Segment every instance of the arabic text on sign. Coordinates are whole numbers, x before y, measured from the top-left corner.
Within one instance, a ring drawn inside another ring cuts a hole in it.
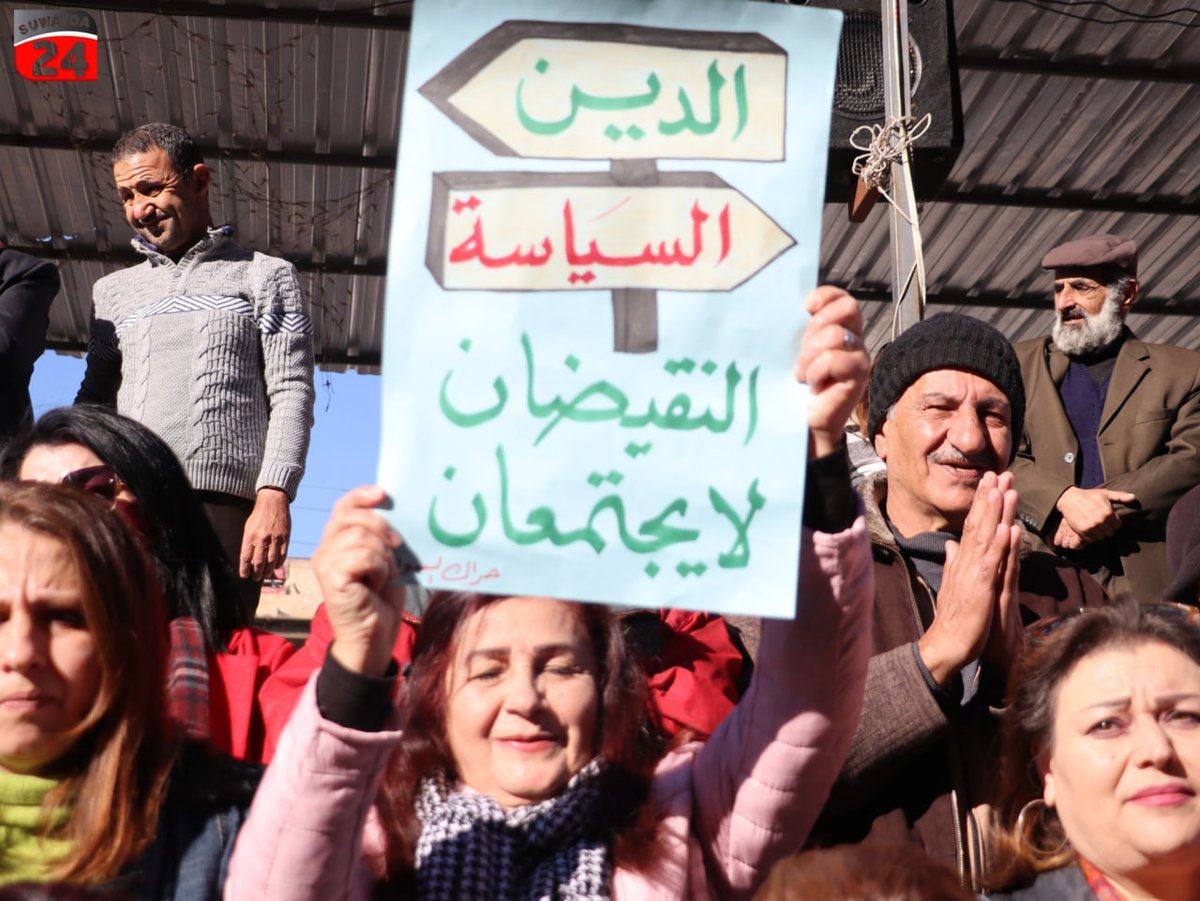
[[[513,483],[504,446],[495,446],[496,478],[490,505],[481,492],[475,492],[470,499],[470,514],[455,512],[445,520],[436,493],[429,503],[427,524],[431,534],[442,545],[456,549],[471,545],[482,536],[491,516],[498,515],[503,537],[517,546],[530,546],[546,541],[559,548],[582,542],[599,556],[614,540],[630,552],[643,555],[657,554],[675,546],[695,543],[701,536],[701,530],[686,523],[690,502],[684,497],[675,498],[631,529],[632,524],[625,499],[614,490],[596,501],[583,523],[564,527],[552,505],[543,503],[532,507],[520,517],[524,504],[514,499],[513,494],[528,494]],[[758,479],[752,479],[745,492],[745,513],[714,486],[708,486],[706,501],[733,532],[728,549],[717,554],[715,565],[727,569],[748,567],[751,557],[749,532],[754,519],[767,500],[758,489]],[[452,465],[444,471],[445,482],[453,482],[459,473]],[[647,567],[647,574],[653,579],[660,567]],[[694,572],[696,562],[686,563],[687,574]]]
[[[732,188],[660,185],[647,187],[589,186],[540,186],[535,183],[528,186],[449,190],[431,220],[445,230],[432,240],[443,249],[438,281],[448,289],[507,290],[602,290],[630,287],[692,291],[727,291],[742,283],[794,243],[769,217]]]
[[[452,95],[448,101],[464,115],[498,137],[522,156],[583,159],[688,158],[782,160],[787,57],[780,53],[699,49],[552,38],[525,38],[504,51]]]
[[[711,406],[700,412],[687,390],[676,392],[660,411],[657,399],[650,399],[642,409],[634,410],[627,394],[606,378],[587,384],[567,398],[561,393],[543,401],[538,384],[535,353],[528,335],[523,333],[520,337],[526,376],[524,413],[536,420],[548,420],[531,443],[536,447],[562,423],[614,423],[625,429],[654,428],[673,431],[706,431],[712,435],[729,432],[735,420],[743,377],[735,362],[724,369],[724,411],[716,415]],[[439,394],[439,409],[447,421],[460,428],[474,428],[496,420],[505,410],[510,398],[510,390],[504,379],[498,376],[491,384],[492,396],[486,404],[474,403],[469,410],[463,400],[451,398],[451,383],[455,372],[451,368],[444,376]],[[750,371],[747,381],[744,435],[740,444],[748,445],[754,436],[758,419],[758,366]],[[695,361],[687,360],[667,360],[663,368],[673,375],[681,371],[691,372],[696,368]],[[702,376],[713,378],[721,369],[710,361],[698,367]],[[571,362],[577,367],[580,361],[572,355]]]

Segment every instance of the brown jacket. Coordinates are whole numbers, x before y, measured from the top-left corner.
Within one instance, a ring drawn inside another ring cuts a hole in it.
[[[959,871],[966,885],[977,889],[984,872],[981,827],[986,811],[978,809],[992,798],[992,779],[997,769],[998,710],[988,703],[1000,698],[1000,689],[979,666],[980,688],[969,704],[941,706],[928,687],[912,647],[933,620],[935,605],[930,588],[906,561],[880,511],[885,482],[881,477],[863,487],[871,535],[876,585],[872,650],[862,714],[846,762],[809,842],[812,847],[869,841],[911,842]],[[1019,586],[1022,618],[1027,624],[1040,618],[1103,602],[1105,595],[1097,582],[1074,566],[1049,554],[1031,552],[1022,555]]]
[[[1145,343],[1128,333],[1114,366],[1101,419],[1098,441],[1106,488],[1135,493],[1138,504],[1116,506],[1123,526],[1114,537],[1065,556],[1098,575],[1111,595],[1130,590],[1142,601],[1158,601],[1171,580],[1165,552],[1165,522],[1173,503],[1200,480],[1200,353],[1175,346]],[[1079,446],[1058,393],[1070,361],[1046,338],[1016,344],[1027,395],[1025,435],[1011,469],[1020,497],[1019,515],[1024,523],[1048,542],[1061,520],[1054,507],[1064,490],[1075,485]]]

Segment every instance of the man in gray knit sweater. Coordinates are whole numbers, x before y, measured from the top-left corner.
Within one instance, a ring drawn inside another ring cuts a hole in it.
[[[114,180],[143,262],[100,279],[94,286],[91,331],[85,376],[75,402],[110,404],[156,431],[179,456],[241,578],[257,582],[286,559],[291,526],[289,508],[304,471],[314,401],[312,329],[293,264],[243,248],[234,241],[232,226],[213,227],[208,197],[211,175],[194,140],[179,127],[154,122],[135,129],[118,140],[113,153]]]

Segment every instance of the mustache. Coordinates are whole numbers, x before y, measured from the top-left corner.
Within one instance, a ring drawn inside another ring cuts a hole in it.
[[[988,471],[1000,472],[1001,470],[995,455],[987,452],[973,455],[968,455],[953,447],[948,447],[937,450],[928,456],[929,461],[936,464],[952,464],[978,468]]]
[[[1079,320],[1085,320],[1089,318],[1087,313],[1081,307],[1074,307],[1060,311],[1058,315],[1061,322],[1067,322]]]

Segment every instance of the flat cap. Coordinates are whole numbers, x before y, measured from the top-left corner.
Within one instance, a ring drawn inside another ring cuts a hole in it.
[[[1044,257],[1041,264],[1047,270],[1115,265],[1136,276],[1137,272],[1137,245],[1132,239],[1112,234],[1097,234],[1065,243],[1051,249]]]

